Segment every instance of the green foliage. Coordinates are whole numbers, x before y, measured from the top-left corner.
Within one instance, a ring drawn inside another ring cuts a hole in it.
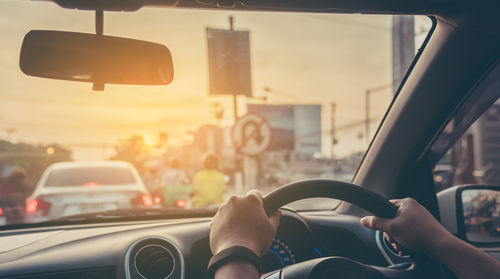
[[[28,179],[35,183],[39,178],[45,169],[50,165],[57,162],[73,160],[71,151],[56,144],[52,145],[33,145],[25,143],[14,143],[0,139],[0,165],[3,170],[16,166],[24,168],[27,171]],[[53,152],[47,152],[48,149]]]
[[[143,173],[145,161],[145,157],[147,153],[146,143],[145,145],[144,138],[140,135],[133,135],[128,138],[123,140],[120,140],[120,144],[114,146],[115,151],[115,155],[110,157],[111,160],[117,160],[126,161],[134,165],[140,173]]]

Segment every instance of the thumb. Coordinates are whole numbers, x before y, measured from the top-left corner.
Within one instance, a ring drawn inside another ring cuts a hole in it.
[[[373,230],[377,230],[386,231],[386,226],[388,219],[383,218],[374,216],[364,216],[360,221],[361,225],[365,227]]]
[[[280,219],[280,218],[282,214],[281,209],[280,211],[279,209],[274,212],[273,213],[269,218],[270,223],[274,230],[276,231],[279,225]]]

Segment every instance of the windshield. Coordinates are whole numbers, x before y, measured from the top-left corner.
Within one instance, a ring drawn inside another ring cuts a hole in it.
[[[129,85],[105,84],[104,91],[94,91],[92,83],[40,78],[26,75],[20,69],[20,51],[24,36],[31,30],[50,30],[95,33],[95,12],[64,9],[51,2],[6,0],[0,2],[1,38],[0,68],[2,81],[0,85],[1,128],[0,153],[2,224],[47,221],[71,214],[81,214],[103,210],[134,208],[181,208],[187,210],[215,208],[231,194],[242,194],[252,189],[268,192],[290,182],[311,178],[328,178],[351,181],[408,65],[399,66],[399,80],[393,83],[394,69],[399,60],[393,49],[393,16],[256,12],[231,12],[154,8],[144,8],[136,12],[104,12],[104,34],[163,44],[170,50],[175,75],[170,85]],[[431,26],[431,21],[424,17],[411,17],[410,62]],[[291,206],[301,210],[334,209],[339,202],[332,200],[306,200]],[[91,164],[86,168],[55,169],[44,175],[46,169],[58,162]],[[131,189],[101,193],[103,186],[129,184],[135,182]],[[101,161],[129,162],[132,168],[104,168]],[[84,185],[88,191],[70,190],[70,185]],[[100,193],[98,199],[91,193]],[[137,170],[138,182],[133,175]]]

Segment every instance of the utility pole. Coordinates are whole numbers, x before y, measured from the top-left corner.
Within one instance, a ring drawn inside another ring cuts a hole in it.
[[[238,92],[234,92],[233,95],[233,102],[234,114],[235,124],[238,117],[237,99],[238,93]],[[234,31],[234,21],[233,16],[229,16],[229,23],[230,27],[229,31]],[[232,66],[234,71],[234,60],[232,56],[232,54],[230,54],[231,68]]]
[[[102,154],[103,160],[107,160],[108,159],[107,152],[107,143],[108,142],[104,141],[102,143]]]
[[[383,85],[376,87],[370,88],[365,90],[365,140],[368,147],[369,143],[370,137],[369,139],[370,131],[370,120],[371,122],[370,115],[370,94],[382,91],[386,89],[391,88],[391,84],[385,84],[387,85]]]
[[[415,54],[415,42],[414,21],[414,17],[410,15],[396,15],[392,17],[392,55],[393,77],[393,92],[394,94],[401,83],[403,78],[414,58]]]
[[[369,129],[370,121],[369,116],[370,114],[369,110],[370,106],[369,101],[369,96],[371,92],[368,88],[365,92],[365,134],[366,144],[368,148],[369,142]]]
[[[334,148],[336,144],[335,133],[335,117],[336,105],[335,103],[331,103],[331,113],[330,111],[331,121],[331,157],[333,161],[335,158]]]

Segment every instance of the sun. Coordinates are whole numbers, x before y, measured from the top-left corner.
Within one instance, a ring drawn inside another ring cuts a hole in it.
[[[149,147],[155,146],[154,145],[154,141],[150,135],[146,134],[144,136],[144,144]]]

